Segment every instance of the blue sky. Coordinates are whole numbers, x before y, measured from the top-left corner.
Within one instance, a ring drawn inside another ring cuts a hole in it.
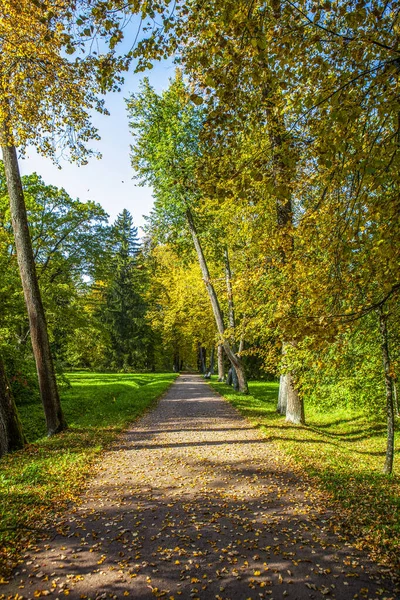
[[[146,75],[157,92],[167,87],[169,78],[173,77],[175,69],[172,60],[154,64],[154,68],[145,73],[127,75],[122,91],[117,94],[108,94],[106,100],[107,107],[111,114],[108,116],[93,114],[93,123],[98,128],[101,140],[90,145],[102,153],[102,159],[91,158],[87,166],[79,167],[64,160],[60,162],[61,170],[49,160],[38,155],[33,148],[28,150],[25,157],[20,160],[21,174],[36,172],[41,175],[46,183],[65,188],[71,197],[85,201],[90,199],[102,205],[112,220],[125,208],[131,212],[135,225],[140,226],[144,223],[143,215],[149,214],[152,204],[151,189],[147,187],[139,187],[136,181],[132,179],[133,173],[130,163],[129,150],[132,139],[128,129],[128,122],[124,98],[137,91],[140,82]]]

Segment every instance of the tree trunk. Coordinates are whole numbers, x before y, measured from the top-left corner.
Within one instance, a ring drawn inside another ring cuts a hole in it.
[[[223,347],[220,343],[218,346],[218,381],[223,383],[225,376],[224,361],[224,357],[223,353],[224,353]]]
[[[397,381],[393,380],[393,389],[394,407],[397,418],[398,417],[400,416],[398,398],[397,391],[397,387],[396,382]]]
[[[286,414],[287,405],[288,387],[288,374],[284,374],[280,376],[279,391],[278,399],[277,412],[282,415]]]
[[[225,269],[226,283],[228,303],[228,318],[229,326],[233,334],[235,331],[236,325],[233,295],[232,284],[231,285],[232,276],[229,258],[228,250],[226,247],[224,253]],[[239,380],[238,375],[235,368],[232,365],[231,372],[230,383],[235,391],[239,391]],[[232,335],[231,342],[231,347],[234,353],[237,355],[237,351],[236,342]]]
[[[212,307],[214,316],[219,334],[223,338],[225,331],[222,314],[215,290],[211,282],[208,268],[193,219],[190,209],[187,209],[186,214],[189,227],[197,254],[203,277]],[[243,364],[240,358],[233,351],[229,342],[224,338],[223,345],[226,353],[232,365],[236,370],[239,382],[239,390],[241,393],[248,394],[248,387]]]
[[[26,442],[17,410],[7,379],[2,359],[0,357],[0,456],[8,452],[22,448]]]
[[[280,191],[276,201],[277,226],[280,230],[280,245],[278,249],[283,265],[290,264],[294,247],[293,235],[291,231],[293,223],[292,191],[291,187],[297,162],[286,127],[283,115],[279,108],[280,104],[275,92],[265,87],[266,112],[269,128],[269,137],[273,151],[272,159],[274,168],[274,180],[275,188]],[[287,373],[288,381],[288,395],[286,420],[296,423],[304,423],[304,405],[302,399],[294,387],[293,373]],[[296,410],[292,411],[291,403],[294,399],[297,406]],[[280,412],[279,401],[278,402],[278,412]],[[270,69],[266,63],[265,68]],[[289,161],[290,156],[293,160]]]
[[[214,363],[215,351],[215,347],[213,346],[211,350],[210,358],[210,362],[209,371],[210,375],[213,375],[214,373]]]
[[[17,258],[29,321],[32,345],[38,376],[40,392],[45,414],[48,435],[52,435],[66,428],[66,423],[63,416],[49,343],[46,320],[37,278],[24,198],[16,150],[14,146],[8,145],[3,141],[2,148],[7,185],[10,201],[10,209],[15,240]]]
[[[294,383],[292,375],[290,373],[285,376],[287,380],[287,398],[286,417],[286,421],[296,424],[305,424],[304,405],[297,389]]]
[[[239,391],[240,386],[239,379],[238,375],[235,368],[233,366],[232,369],[232,386],[235,391]]]
[[[228,302],[229,327],[234,331],[235,327],[235,317],[233,296],[232,283],[231,285],[232,275],[230,265],[229,256],[227,248],[225,248],[224,253],[225,269],[226,283]],[[234,346],[234,342],[232,340],[232,346]]]
[[[202,374],[205,374],[206,372],[206,352],[204,347],[200,346],[200,354],[201,370]]]
[[[200,342],[198,342],[197,345],[197,364],[198,370],[203,376],[206,372],[205,351]]]
[[[179,372],[180,362],[180,360],[179,351],[178,351],[174,353],[173,366],[173,371],[175,372]]]
[[[393,386],[393,378],[391,374],[391,362],[389,350],[388,339],[387,321],[388,315],[384,313],[383,308],[380,306],[379,313],[379,323],[381,338],[381,348],[383,365],[385,378],[386,398],[387,428],[387,440],[386,457],[383,472],[387,474],[391,474],[393,469],[394,449],[394,409]]]

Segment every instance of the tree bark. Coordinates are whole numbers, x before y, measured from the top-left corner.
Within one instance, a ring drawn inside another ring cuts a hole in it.
[[[206,361],[205,348],[201,346],[200,347],[200,358],[201,370],[202,374],[205,374],[206,372]]]
[[[229,258],[228,250],[226,247],[224,251],[225,271],[226,283],[228,302],[228,308],[229,326],[233,331],[235,328],[235,316],[233,296],[232,283],[231,284],[232,276]],[[232,346],[235,344],[232,342]]]
[[[0,456],[8,452],[22,448],[26,442],[22,427],[14,400],[7,379],[2,359],[0,357]]]
[[[288,387],[288,375],[283,373],[280,377],[279,390],[277,412],[282,415],[286,414],[287,407]]]
[[[211,350],[210,358],[210,362],[209,371],[210,375],[213,375],[214,373],[214,363],[215,351],[215,347],[213,346]]]
[[[233,366],[232,369],[232,386],[235,391],[239,391],[240,384],[239,383],[239,378],[235,368]]]
[[[394,407],[397,418],[398,417],[400,416],[398,398],[397,389],[397,385],[395,380],[393,380],[393,389]]]
[[[236,326],[234,305],[232,285],[231,283],[232,277],[228,251],[226,247],[224,251],[225,269],[226,283],[228,303],[228,320],[230,329],[234,332]],[[230,383],[235,391],[239,391],[239,379],[238,375],[234,366],[230,369],[232,370],[231,376],[229,379]],[[237,356],[237,349],[235,340],[232,336],[231,341],[231,346],[233,351]]]
[[[46,319],[40,292],[35,265],[21,180],[16,150],[14,146],[7,144],[3,138],[2,148],[7,185],[10,201],[10,209],[15,240],[17,258],[29,321],[32,345],[38,376],[40,392],[45,414],[48,435],[52,435],[66,428],[66,423],[63,416],[49,342]]]
[[[218,344],[218,380],[219,382],[223,382],[225,377],[224,360],[224,356],[223,354],[224,352],[222,344]]]
[[[198,258],[203,277],[210,300],[215,320],[219,334],[223,338],[225,330],[222,313],[214,287],[211,282],[210,276],[207,264],[201,245],[190,209],[187,209],[186,213],[188,225],[191,233]],[[238,377],[239,385],[239,390],[241,393],[248,394],[248,387],[243,364],[241,360],[232,349],[228,340],[223,339],[223,347],[232,365],[235,369]]]
[[[381,338],[381,349],[385,380],[386,398],[387,430],[387,442],[385,463],[384,465],[383,472],[387,474],[391,474],[393,469],[394,449],[394,430],[395,426],[394,409],[393,384],[393,377],[391,373],[391,360],[389,351],[388,336],[387,321],[388,315],[384,313],[383,308],[380,306],[379,313],[379,323]]]
[[[292,374],[288,372],[285,376],[287,380],[286,384],[287,386],[287,398],[286,417],[286,421],[296,424],[305,424],[304,403],[302,402],[297,389],[293,380]]]
[[[179,351],[178,351],[174,353],[173,366],[173,371],[175,372],[179,372],[180,362],[180,360]]]

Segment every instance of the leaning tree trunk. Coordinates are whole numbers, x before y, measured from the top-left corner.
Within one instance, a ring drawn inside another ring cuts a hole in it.
[[[190,209],[187,209],[186,214],[188,224],[192,237],[198,258],[203,277],[210,300],[215,320],[219,334],[223,337],[225,332],[222,314],[214,287],[211,282],[210,276],[207,264],[201,245]],[[241,360],[232,349],[228,340],[224,339],[223,344],[224,349],[232,365],[235,369],[238,377],[239,385],[239,390],[241,393],[248,394],[248,387],[243,364]]]
[[[227,291],[228,305],[228,320],[230,329],[234,332],[236,327],[235,314],[232,285],[231,281],[232,279],[232,275],[230,265],[228,250],[226,247],[224,253],[225,269],[226,287]],[[227,383],[233,387],[235,391],[239,391],[239,378],[237,373],[233,365],[230,370],[232,375],[228,377]],[[231,346],[234,353],[237,354],[236,342],[234,338],[231,338]]]
[[[0,357],[0,455],[22,448],[26,442],[22,427],[14,400],[7,379],[2,359]]]
[[[224,350],[222,344],[218,344],[218,380],[219,382],[223,382],[225,377],[224,360],[224,354],[223,356]]]
[[[393,378],[391,374],[391,362],[389,350],[388,338],[387,321],[388,315],[384,313],[383,308],[380,306],[379,313],[379,323],[381,338],[381,348],[384,372],[385,379],[386,397],[387,431],[387,445],[385,462],[383,472],[387,474],[391,474],[393,469],[394,449],[394,430],[395,426],[393,388]]]
[[[16,150],[14,146],[7,144],[3,139],[2,148],[7,185],[10,201],[10,209],[16,249],[17,258],[29,321],[32,345],[38,376],[40,392],[45,414],[48,435],[52,435],[66,428],[66,424],[63,415],[57,385],[53,362],[50,349],[46,320],[37,277],[29,229],[25,203]]]

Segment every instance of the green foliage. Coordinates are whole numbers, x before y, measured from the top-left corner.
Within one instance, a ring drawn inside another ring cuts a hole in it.
[[[130,369],[153,368],[153,335],[145,319],[146,306],[144,300],[146,281],[139,251],[137,232],[129,212],[125,210],[111,227],[106,225],[107,215],[99,205],[90,201],[84,203],[70,198],[65,190],[46,185],[37,173],[23,178],[23,182],[35,260],[49,328],[51,346],[59,374],[64,366],[99,368]],[[15,254],[2,162],[0,168],[0,264],[5,275],[0,285],[0,349],[3,353],[16,397],[28,401],[37,397],[37,386],[29,340],[29,331]]]
[[[129,212],[125,209],[117,218],[111,229],[108,241],[106,286],[104,306],[100,308],[100,320],[104,322],[110,341],[110,345],[106,352],[106,359],[112,368],[121,369],[132,368],[136,369],[152,367],[150,353],[151,332],[145,320],[146,306],[144,299],[145,281],[140,263],[138,234]]]
[[[127,100],[127,107],[130,128],[134,139],[131,149],[132,166],[140,183],[152,185],[154,191],[155,205],[149,219],[149,229],[163,241],[174,239],[175,243],[180,244],[185,232],[185,210],[194,204],[200,193],[193,176],[201,154],[200,139],[200,132],[203,126],[204,114],[190,99],[189,92],[180,72],[177,71],[175,78],[164,92],[158,95],[150,85],[148,80],[144,79],[140,92]]]
[[[171,20],[166,6],[159,7],[163,17],[136,51],[144,62],[169,50],[178,54],[189,82],[191,103],[199,107],[204,125],[199,130],[199,151],[195,166],[193,187],[202,192],[192,197],[196,217],[204,216],[202,235],[209,240],[222,237],[232,256],[232,284],[240,334],[246,340],[246,354],[260,357],[267,371],[293,371],[304,398],[327,406],[348,403],[380,416],[385,406],[384,372],[382,366],[382,340],[377,333],[377,312],[388,313],[390,353],[386,390],[393,389],[398,377],[400,263],[399,190],[399,115],[398,88],[397,5],[393,0],[382,6],[364,1],[353,3],[344,0],[319,6],[310,0],[288,3],[213,1],[200,5],[193,0],[177,2]],[[287,344],[286,356],[282,357],[282,343]]]
[[[196,368],[197,362],[198,345],[205,347],[209,354],[216,341],[216,330],[215,323],[198,264],[187,260],[182,260],[169,245],[157,245],[146,256],[149,283],[146,296],[147,310],[147,318],[154,333],[159,335],[160,341],[155,347],[155,358],[158,368],[171,368],[174,363],[182,363],[184,369],[191,368]]]
[[[81,299],[86,279],[94,274],[104,253],[103,249],[107,230],[105,226],[107,215],[99,205],[91,201],[85,203],[70,198],[66,191],[44,183],[36,173],[22,178],[34,255],[49,328],[50,341],[58,370],[62,362],[66,360],[68,343],[82,318]],[[0,265],[5,276],[1,278],[0,289],[0,351],[4,357],[8,374],[17,398],[28,400],[37,397],[36,371],[32,361],[28,324],[18,269],[11,226],[3,163],[0,163]]]

